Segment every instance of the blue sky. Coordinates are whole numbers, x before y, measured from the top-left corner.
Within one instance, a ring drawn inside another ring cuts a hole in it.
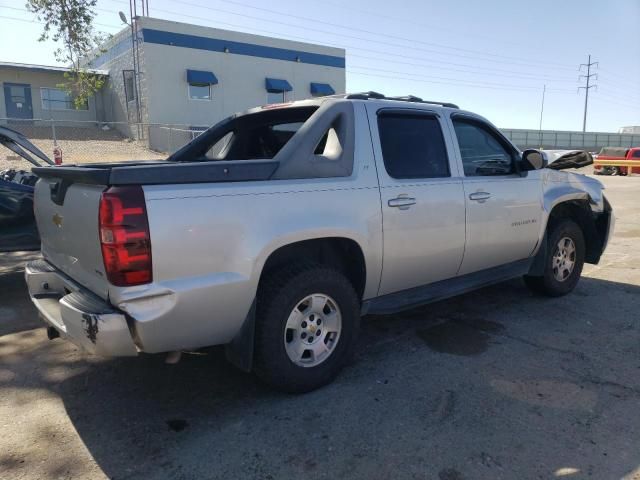
[[[267,2],[260,0],[149,0],[151,16],[196,24],[343,47],[347,52],[347,91],[377,90],[388,95],[412,94],[428,99],[451,101],[485,116],[502,128],[538,128],[543,84],[547,86],[543,127],[549,129],[581,130],[585,91],[578,92],[578,64],[586,62],[588,53],[599,63],[597,89],[591,89],[587,131],[615,131],[623,125],[640,125],[640,0],[539,0],[524,2],[509,0],[389,1],[373,0],[282,0]],[[27,63],[54,64],[52,43],[37,43],[42,26],[32,22],[33,18],[24,8],[24,0],[0,0],[0,40],[3,46],[0,60]],[[117,13],[121,9],[128,14],[128,0],[99,0],[96,22],[99,30],[113,34],[121,28]]]

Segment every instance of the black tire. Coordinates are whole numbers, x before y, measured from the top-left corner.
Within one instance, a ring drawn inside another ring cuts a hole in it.
[[[258,377],[267,384],[279,390],[291,393],[301,393],[314,390],[332,381],[352,356],[358,336],[360,320],[360,301],[350,281],[341,273],[327,266],[311,264],[294,265],[269,274],[261,283],[258,294],[254,358],[254,370]],[[297,305],[308,296],[318,293],[331,297],[339,309],[342,320],[340,335],[327,358],[316,366],[299,366],[291,360],[285,348],[285,329],[289,316]]]
[[[532,291],[553,297],[563,296],[571,292],[576,286],[580,278],[584,263],[585,253],[585,243],[583,233],[580,227],[573,221],[569,219],[565,219],[554,223],[551,227],[548,233],[548,240],[546,252],[544,276],[524,276],[525,283]],[[571,273],[562,280],[557,279],[554,270],[554,255],[559,251],[558,244],[562,238],[569,238],[575,246],[575,252],[574,265]]]

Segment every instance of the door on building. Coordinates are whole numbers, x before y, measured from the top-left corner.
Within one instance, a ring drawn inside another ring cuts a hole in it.
[[[28,84],[4,83],[4,92],[6,111],[6,115],[9,119],[24,120],[33,119],[32,97],[31,92],[31,86]]]

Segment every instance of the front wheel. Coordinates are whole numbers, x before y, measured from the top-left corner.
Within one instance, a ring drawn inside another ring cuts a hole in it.
[[[581,228],[572,220],[567,219],[558,222],[551,229],[548,235],[548,242],[545,261],[545,267],[543,276],[525,276],[524,279],[527,286],[533,291],[554,297],[564,295],[571,292],[578,283],[584,265],[585,249],[585,242]]]
[[[287,392],[298,393],[310,391],[329,383],[339,372],[348,360],[354,349],[360,321],[360,305],[356,292],[349,281],[342,273],[322,265],[295,265],[266,276],[258,294],[258,308],[256,322],[255,357],[255,369],[257,376],[271,386]]]

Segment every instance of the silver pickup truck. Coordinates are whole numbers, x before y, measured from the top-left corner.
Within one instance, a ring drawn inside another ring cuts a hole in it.
[[[291,392],[309,391],[332,380],[354,351],[361,314],[391,314],[521,275],[534,291],[553,296],[570,293],[578,282],[584,262],[598,263],[612,230],[613,214],[598,180],[560,169],[591,163],[590,155],[578,151],[553,156],[535,150],[519,151],[488,120],[450,104],[424,101],[415,97],[390,97],[368,92],[256,108],[221,121],[163,161],[33,168],[39,179],[35,188],[35,214],[42,241],[43,259],[27,264],[26,277],[30,296],[47,324],[50,337],[63,336],[94,354],[116,356],[176,351],[225,344],[228,358],[241,369],[253,371],[269,385]]]

